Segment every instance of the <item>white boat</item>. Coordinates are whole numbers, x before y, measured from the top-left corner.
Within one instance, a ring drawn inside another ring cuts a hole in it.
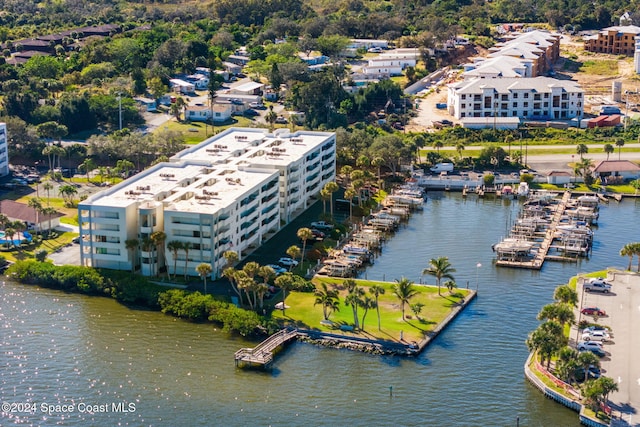
[[[528,183],[524,181],[520,182],[518,187],[516,191],[516,194],[520,197],[524,197],[528,196],[530,190],[529,187]]]

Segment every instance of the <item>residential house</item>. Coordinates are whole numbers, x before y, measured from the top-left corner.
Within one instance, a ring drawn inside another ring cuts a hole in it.
[[[593,168],[593,174],[596,179],[601,179],[605,184],[609,183],[610,184],[622,182],[628,180],[632,180],[640,178],[640,168],[637,164],[627,160],[604,160],[597,163]]]
[[[28,229],[36,232],[40,232],[54,229],[60,225],[60,218],[65,215],[57,211],[50,215],[39,213],[33,208],[26,204],[7,199],[7,200],[0,200],[0,212],[8,217],[9,220],[14,221],[21,221],[25,223]]]
[[[171,89],[176,92],[181,94],[188,95],[194,93],[195,89],[195,85],[182,79],[170,79]]]

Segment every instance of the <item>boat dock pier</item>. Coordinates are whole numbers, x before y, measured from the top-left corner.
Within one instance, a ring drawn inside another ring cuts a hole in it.
[[[274,360],[274,354],[287,344],[298,337],[298,331],[294,329],[283,329],[278,332],[270,336],[254,348],[242,348],[235,353],[235,361],[236,367],[247,368],[268,368]]]
[[[532,258],[526,258],[525,253],[529,253],[534,244],[533,242],[521,240],[510,241],[496,245],[499,257],[496,261],[497,266],[540,270],[545,260],[562,261],[575,260],[575,258],[553,255],[549,255],[549,250],[553,248],[557,249],[563,246],[551,246],[556,237],[559,226],[571,199],[571,193],[567,190],[557,205],[543,234],[538,232],[532,232],[530,237],[535,238],[543,237],[537,250]]]

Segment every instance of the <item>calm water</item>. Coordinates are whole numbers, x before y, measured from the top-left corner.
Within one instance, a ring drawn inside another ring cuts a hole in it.
[[[232,353],[249,343],[230,338],[209,325],[194,325],[153,312],[130,310],[109,299],[83,297],[6,282],[0,288],[0,401],[36,403],[35,414],[0,415],[0,425],[137,426],[141,425],[236,426],[348,425],[355,426],[515,426],[519,416],[521,426],[579,426],[577,414],[542,397],[523,377],[523,364],[528,354],[523,340],[537,324],[535,317],[540,307],[552,299],[552,290],[577,272],[627,265],[617,252],[625,242],[640,240],[636,221],[640,207],[634,200],[602,207],[592,258],[577,264],[547,263],[541,272],[493,268],[490,245],[500,240],[519,209],[518,203],[496,200],[463,200],[460,196],[432,193],[423,213],[415,214],[409,225],[399,231],[365,275],[370,278],[391,280],[405,276],[419,283],[420,273],[431,257],[448,256],[457,269],[456,278],[460,286],[479,287],[479,296],[419,358],[378,357],[296,343],[278,357],[273,372],[265,373],[235,370]],[[42,404],[73,404],[72,412],[64,414],[54,407],[51,415],[41,413]],[[101,405],[93,413],[87,412],[86,405]],[[130,412],[115,412],[119,404]]]

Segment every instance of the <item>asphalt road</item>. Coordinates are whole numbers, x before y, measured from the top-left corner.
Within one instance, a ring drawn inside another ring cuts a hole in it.
[[[582,302],[581,307],[596,306],[606,311],[607,316],[598,319],[598,323],[611,327],[612,335],[612,341],[604,344],[604,348],[608,355],[601,359],[603,374],[615,380],[620,389],[609,396],[610,404],[616,416],[621,415],[621,420],[615,424],[619,426],[631,425],[640,425],[640,363],[638,363],[638,354],[640,354],[640,334],[637,329],[640,324],[640,276],[636,274],[621,272],[623,273],[610,273],[608,278],[612,286],[613,292],[606,294],[582,292],[582,287],[578,288]],[[593,320],[590,315],[581,317]],[[572,339],[577,333],[574,328]]]

